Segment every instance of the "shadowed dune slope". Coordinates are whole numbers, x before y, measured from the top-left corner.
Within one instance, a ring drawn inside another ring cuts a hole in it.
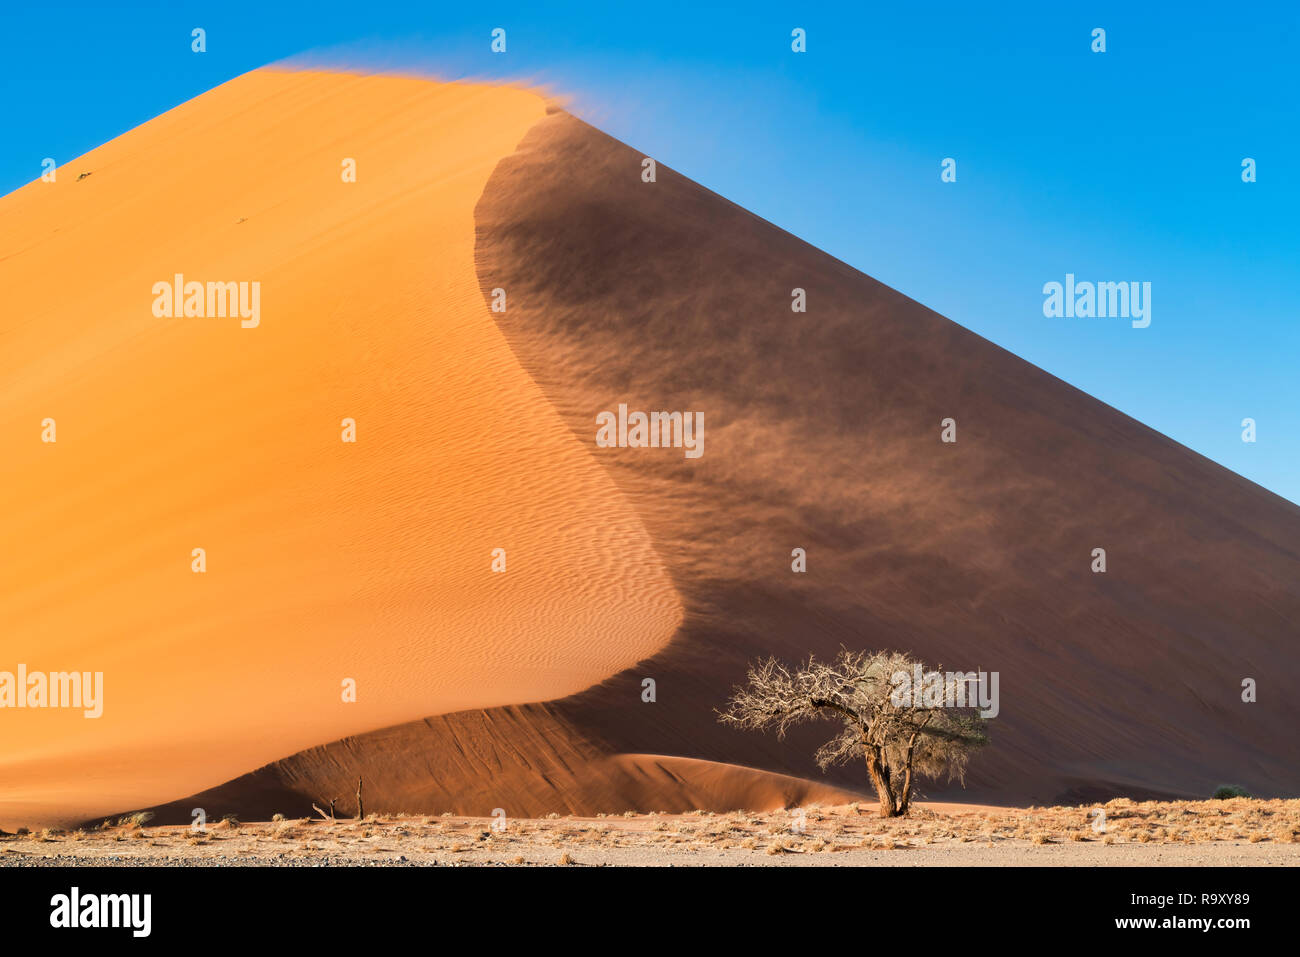
[[[408,810],[523,813],[682,809],[709,798],[704,791],[667,793],[615,773],[612,755],[669,755],[821,778],[809,755],[831,726],[800,729],[785,742],[720,727],[714,714],[753,657],[831,655],[839,646],[905,649],[952,669],[1000,671],[1001,713],[991,724],[992,744],[972,762],[968,791],[930,785],[929,794],[1010,803],[1203,794],[1227,781],[1264,795],[1300,793],[1300,706],[1282,682],[1300,666],[1300,509],[1241,478],[661,166],[655,184],[641,181],[642,155],[562,112],[552,112],[497,166],[477,207],[477,260],[483,295],[505,288],[510,306],[495,318],[525,368],[636,510],[685,605],[673,643],[650,659],[579,694],[547,704],[455,714],[363,735],[292,756],[209,795],[215,801],[271,780],[288,795],[350,795],[359,772]],[[622,402],[631,409],[701,411],[706,425],[703,457],[688,460],[679,449],[596,448],[596,416]],[[783,795],[760,789],[701,807],[766,806]],[[860,789],[863,769],[847,766],[824,780]],[[958,442],[940,442],[940,421],[956,418]],[[1259,680],[1260,702],[1242,703],[1241,683]],[[1092,549],[1106,548],[1108,571],[1091,572]],[[807,290],[808,312],[790,311],[795,287]],[[790,571],[795,547],[807,551],[807,573]],[[654,704],[640,700],[645,677],[658,682]]]
[[[0,517],[0,670],[103,672],[103,717],[87,719],[75,708],[0,711],[0,825],[59,823],[188,794],[320,742],[437,713],[563,696],[587,688],[665,646],[681,620],[681,605],[638,517],[517,362],[479,294],[473,209],[495,165],[546,112],[539,95],[505,87],[264,70],[241,76],[60,167],[55,183],[34,182],[0,199],[0,279],[7,305],[0,327],[0,427],[6,507]],[[192,282],[260,282],[260,320],[155,316],[153,285],[179,273]],[[206,549],[206,572],[192,571],[192,549]],[[57,442],[42,442],[44,419],[55,419]],[[355,420],[357,442],[344,442],[344,418]],[[505,549],[506,573],[491,569],[496,548]],[[356,702],[343,700],[343,680],[356,681]],[[343,179],[347,159],[356,160],[356,182]]]
[[[1268,795],[1300,792],[1300,704],[1279,682],[1300,667],[1300,508],[1211,462],[667,169],[642,183],[641,155],[566,114],[551,114],[497,168],[477,209],[479,267],[484,287],[509,287],[512,307],[498,320],[520,360],[639,511],[686,604],[686,620],[674,643],[644,671],[659,678],[654,718],[628,720],[631,674],[564,704],[577,725],[598,724],[619,749],[673,753],[813,773],[798,750],[720,728],[711,713],[752,656],[831,655],[837,646],[906,649],[950,668],[1000,671],[1002,711],[990,728],[994,744],[972,763],[971,791],[993,800],[1038,801],[1108,792],[1199,794],[1227,780]],[[700,410],[706,421],[704,455],[689,461],[676,450],[594,448],[595,416],[623,401],[631,409]],[[1241,702],[1242,679],[1261,682],[1260,702]],[[944,417],[957,419],[957,443],[939,441]],[[807,549],[808,572],[790,572],[794,547]],[[1091,552],[1107,549],[1107,573],[1091,572]],[[806,289],[808,312],[791,312],[794,288]]]

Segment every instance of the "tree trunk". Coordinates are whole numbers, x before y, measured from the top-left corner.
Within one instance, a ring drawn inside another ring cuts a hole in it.
[[[906,815],[909,809],[912,786],[912,771],[914,748],[910,743],[906,753],[904,780],[900,790],[898,816]]]
[[[888,776],[888,770],[884,763],[881,748],[868,746],[866,750],[866,758],[869,775],[878,794],[880,806],[880,817],[887,818],[897,816],[893,791]]]
[[[905,755],[905,765],[904,780],[900,791],[898,812],[900,816],[904,815],[908,812],[912,790],[914,754],[916,740],[931,720],[933,713],[926,717],[922,725],[914,731],[909,738]]]
[[[358,811],[357,812],[357,816],[358,820],[365,820],[365,815],[362,794],[362,778],[359,776],[357,787],[356,795]]]

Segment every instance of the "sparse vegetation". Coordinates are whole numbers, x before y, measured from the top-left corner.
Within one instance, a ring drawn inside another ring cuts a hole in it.
[[[1213,799],[1218,800],[1225,800],[1235,798],[1250,798],[1253,796],[1239,786],[1233,785],[1224,785],[1217,788],[1212,795]]]

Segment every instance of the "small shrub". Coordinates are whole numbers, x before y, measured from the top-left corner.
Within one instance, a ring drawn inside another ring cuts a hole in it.
[[[1216,789],[1212,795],[1212,799],[1219,800],[1223,800],[1235,798],[1250,798],[1253,796],[1239,786],[1233,785],[1224,785]]]

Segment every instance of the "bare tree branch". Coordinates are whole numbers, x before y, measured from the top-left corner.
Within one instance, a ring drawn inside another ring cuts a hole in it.
[[[971,752],[986,743],[985,721],[974,708],[954,704],[967,701],[964,677],[922,667],[922,673],[939,672],[938,687],[926,687],[938,704],[922,705],[920,697],[900,699],[895,693],[898,676],[906,675],[909,682],[919,662],[900,652],[853,652],[843,649],[831,663],[811,659],[793,670],[772,657],[750,665],[745,683],[735,688],[726,710],[718,712],[720,722],[747,730],[774,730],[780,741],[792,726],[818,719],[838,719],[844,725],[838,734],[819,748],[814,757],[822,769],[862,758],[881,802],[882,817],[905,814],[910,804],[914,775],[962,781]]]

